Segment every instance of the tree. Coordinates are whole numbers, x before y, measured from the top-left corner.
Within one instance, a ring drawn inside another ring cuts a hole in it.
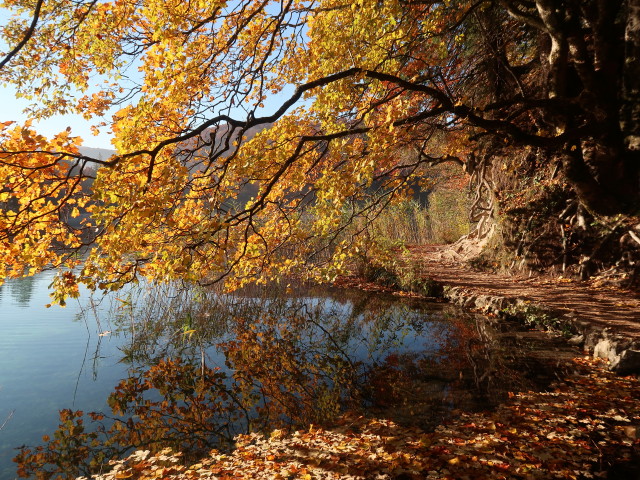
[[[590,1],[391,0],[386,2],[321,0],[172,2],[148,0],[30,2],[6,0],[2,6],[15,14],[2,31],[10,50],[2,63],[1,78],[36,103],[31,112],[35,120],[59,113],[81,113],[88,120],[114,110],[111,121],[96,127],[113,131],[116,154],[105,162],[81,155],[76,147],[81,141],[66,131],[48,141],[25,126],[3,125],[0,170],[8,180],[0,198],[5,204],[0,222],[5,275],[19,275],[52,265],[68,267],[55,283],[58,301],[77,292],[77,283],[109,290],[144,276],[227,283],[228,288],[293,272],[329,279],[342,270],[347,259],[366,246],[357,226],[378,216],[387,204],[407,195],[425,179],[424,165],[454,160],[486,186],[484,165],[492,157],[506,158],[528,150],[545,163],[560,162],[567,188],[592,215],[638,214],[640,94],[637,58],[640,41],[638,0]],[[91,214],[80,229],[70,227],[68,217],[80,216],[85,209]],[[91,194],[81,188],[82,179],[93,176],[92,164],[99,164]],[[284,98],[277,108],[263,106],[275,93]],[[478,190],[483,196],[500,194],[491,185]],[[83,257],[69,254],[85,247],[89,250]],[[245,203],[246,192],[255,190],[255,195]],[[397,154],[408,149],[416,151],[412,156]]]

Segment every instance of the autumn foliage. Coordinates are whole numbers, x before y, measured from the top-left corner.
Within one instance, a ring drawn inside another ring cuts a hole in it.
[[[355,415],[345,415],[331,429],[315,426],[289,433],[277,429],[269,435],[255,434],[237,436],[234,452],[225,453],[215,450],[195,462],[184,459],[181,453],[165,449],[155,453],[141,448],[126,459],[112,462],[112,470],[92,478],[103,480],[126,478],[142,480],[160,478],[175,479],[233,478],[270,479],[292,478],[305,479],[366,479],[370,478],[445,479],[473,478],[482,479],[513,479],[631,478],[637,473],[639,412],[637,398],[640,388],[636,377],[621,378],[584,359],[575,359],[574,372],[547,392],[526,392],[514,395],[495,412],[466,413],[431,432],[399,425],[389,420],[369,419]],[[616,396],[610,395],[611,388],[617,392]]]
[[[142,277],[222,282],[229,288],[290,273],[326,280],[345,270],[346,260],[364,247],[359,225],[377,218],[384,208],[429,183],[426,166],[449,161],[465,168],[477,193],[475,219],[495,213],[503,186],[487,175],[493,164],[526,157],[534,169],[556,165],[562,175],[559,187],[592,215],[634,214],[638,206],[638,81],[636,56],[639,50],[636,1],[589,2],[565,1],[556,9],[552,1],[375,1],[295,0],[280,2],[244,0],[230,4],[224,1],[5,1],[1,4],[10,16],[1,31],[6,43],[0,77],[33,103],[29,111],[34,120],[67,113],[79,113],[96,129],[112,132],[115,154],[105,161],[78,153],[82,140],[65,129],[53,139],[42,138],[30,125],[1,124],[0,176],[7,179],[0,195],[0,254],[6,266],[2,276],[16,276],[54,266],[66,271],[55,281],[56,302],[76,293],[78,284],[112,290]]]

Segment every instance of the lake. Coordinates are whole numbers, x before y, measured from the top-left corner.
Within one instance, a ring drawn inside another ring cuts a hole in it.
[[[68,302],[67,308],[45,307],[53,273],[46,272],[35,277],[8,281],[0,290],[0,479],[16,479],[16,466],[11,460],[22,445],[42,445],[42,435],[51,435],[58,426],[58,410],[66,409],[109,413],[116,400],[108,398],[124,378],[132,391],[149,381],[151,371],[167,359],[183,359],[174,370],[192,375],[174,378],[180,386],[157,386],[124,401],[123,382],[119,388],[128,414],[136,418],[151,411],[168,410],[186,419],[200,415],[199,406],[208,412],[206,429],[175,422],[168,425],[154,417],[154,427],[166,429],[147,433],[151,436],[162,436],[162,431],[181,432],[175,445],[204,451],[249,428],[255,430],[329,422],[346,409],[384,416],[429,429],[461,409],[474,410],[494,407],[511,391],[544,387],[563,366],[562,356],[572,354],[563,345],[512,325],[506,327],[482,316],[466,313],[451,305],[399,299],[390,295],[317,287],[274,291],[253,290],[231,297],[203,290],[155,287],[135,288],[102,298]],[[164,383],[170,375],[168,369],[158,374]],[[133,406],[147,402],[143,414]],[[197,390],[206,377],[206,392]],[[188,442],[200,435],[197,445]]]
[[[127,366],[119,363],[119,338],[97,336],[101,331],[93,318],[89,316],[86,323],[77,302],[71,300],[66,308],[44,308],[50,301],[46,290],[54,274],[46,273],[33,278],[7,281],[0,289],[0,413],[0,424],[4,423],[0,436],[0,479],[15,478],[15,465],[11,460],[19,445],[39,443],[42,435],[51,433],[58,425],[57,410],[64,408],[99,410],[106,408],[106,399],[113,387],[127,372]]]

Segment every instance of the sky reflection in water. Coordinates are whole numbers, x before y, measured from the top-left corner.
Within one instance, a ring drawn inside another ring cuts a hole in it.
[[[117,293],[99,302],[70,302],[66,309],[44,307],[49,301],[46,289],[53,274],[46,273],[33,278],[8,281],[0,290],[0,423],[9,418],[0,433],[0,478],[13,478],[15,469],[11,461],[18,446],[40,444],[42,435],[52,433],[58,425],[57,410],[65,408],[110,412],[105,401],[116,384],[135,368],[144,370],[164,357],[202,358],[208,367],[219,367],[229,375],[233,374],[224,350],[241,335],[256,331],[273,342],[268,348],[288,342],[296,348],[300,357],[333,358],[357,365],[357,378],[347,387],[357,387],[356,401],[379,414],[394,411],[400,421],[418,413],[429,421],[437,421],[451,408],[476,404],[491,404],[501,395],[490,393],[492,381],[495,386],[509,376],[502,360],[495,355],[496,348],[484,322],[480,329],[475,318],[447,305],[408,305],[378,294],[323,289],[305,290],[273,300],[257,300],[254,292],[232,300],[195,290],[186,293],[164,288]],[[326,372],[314,374],[332,384],[331,367]],[[498,369],[502,372],[501,380],[493,381]],[[230,365],[239,369],[237,356]],[[512,387],[502,384],[501,393]]]

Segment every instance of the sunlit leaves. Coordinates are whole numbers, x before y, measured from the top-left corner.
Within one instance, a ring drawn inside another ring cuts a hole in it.
[[[28,121],[24,126],[4,124],[1,133],[2,147],[0,151],[0,175],[5,179],[0,195],[1,208],[0,213],[0,255],[5,266],[3,276],[20,276],[28,271],[32,273],[50,265],[58,265],[66,260],[62,246],[72,249],[80,245],[81,230],[70,226],[68,221],[75,208],[82,208],[88,203],[88,197],[80,181],[70,181],[70,171],[85,168],[85,164],[75,159],[73,155],[77,155],[76,145],[79,139],[69,135],[69,131],[64,131],[51,139],[47,139],[35,132]],[[62,149],[69,154],[59,154]]]
[[[640,419],[637,400],[640,386],[636,378],[620,378],[599,368],[588,367],[583,360],[577,360],[575,374],[549,392],[518,394],[496,412],[467,414],[431,433],[400,426],[388,420],[369,420],[349,415],[332,429],[314,427],[291,434],[276,430],[269,437],[256,434],[238,437],[235,450],[227,455],[215,452],[190,466],[176,466],[176,471],[167,471],[166,478],[206,478],[210,475],[232,478],[238,471],[251,478],[289,478],[360,479],[386,477],[445,479],[478,478],[494,479],[513,478],[545,479],[606,478],[614,462],[622,469],[633,466],[634,452],[638,447],[637,425]],[[167,451],[156,457],[141,452],[117,464],[113,471],[98,477],[102,480],[112,480],[118,472],[140,472],[139,479],[152,479],[156,470],[168,464],[179,465],[180,457]]]
[[[38,103],[36,115],[46,117],[61,111],[76,111],[89,121],[104,115],[111,119],[97,124],[112,131],[116,155],[101,164],[91,188],[93,197],[86,207],[63,198],[57,202],[74,220],[90,215],[92,234],[85,239],[91,245],[75,280],[92,288],[115,289],[144,277],[160,280],[180,279],[222,283],[232,289],[251,281],[264,282],[289,274],[326,281],[345,271],[349,261],[363,247],[363,226],[375,219],[388,204],[410,196],[422,175],[419,161],[409,155],[412,135],[430,135],[415,127],[412,115],[433,115],[436,123],[442,120],[438,101],[397,84],[409,80],[439,91],[445,78],[424,76],[427,66],[444,68],[442,53],[431,47],[442,32],[445,17],[456,21],[466,5],[408,5],[398,1],[340,3],[332,0],[276,2],[170,2],[118,0],[95,3],[71,3],[64,0],[47,6],[41,26],[13,65],[0,73]],[[258,120],[268,96],[291,84],[307,87],[276,115]],[[18,172],[27,166],[12,155],[7,158],[7,172]],[[48,244],[38,242],[38,248],[26,243],[26,254],[40,258]],[[29,133],[14,150],[34,151],[37,147]],[[46,263],[20,257],[13,263],[39,270]],[[14,41],[22,27],[9,23],[3,34]],[[34,209],[58,208],[46,194]],[[23,210],[16,217],[26,225],[41,226]],[[17,23],[31,7],[13,5]],[[65,183],[83,182],[86,176],[74,172]],[[56,143],[50,151],[74,151],[71,146]],[[58,239],[69,249],[77,248],[79,243]],[[53,172],[42,170],[42,182],[52,178]],[[369,251],[381,251],[380,245],[370,245]],[[64,301],[64,292],[55,298]]]

